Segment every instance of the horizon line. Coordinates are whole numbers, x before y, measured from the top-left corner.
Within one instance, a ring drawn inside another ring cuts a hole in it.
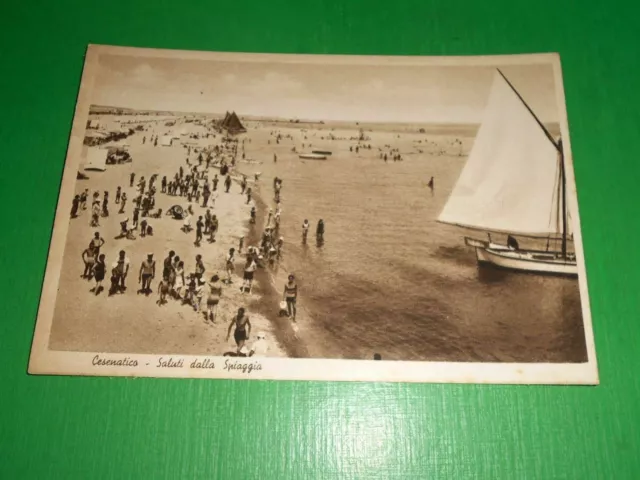
[[[278,120],[291,123],[296,120],[305,123],[337,123],[390,124],[413,125],[446,125],[469,126],[478,126],[483,122],[453,121],[431,121],[427,120],[419,121],[407,121],[373,120],[349,119],[334,120],[294,117],[287,117],[269,116],[250,114],[243,115],[232,109],[227,112],[235,112],[238,117],[248,119],[250,122],[252,119],[259,120]],[[99,108],[123,110],[138,112],[153,112],[157,114],[165,113],[173,115],[193,115],[214,116],[223,118],[226,112],[200,112],[158,109],[143,109],[110,105],[90,104],[89,115],[93,108]],[[542,121],[546,124],[559,124],[559,121]]]

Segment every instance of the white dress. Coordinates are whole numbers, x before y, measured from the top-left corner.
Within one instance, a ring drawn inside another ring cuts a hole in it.
[[[183,277],[184,269],[177,269],[176,272],[176,277],[175,282],[174,289],[177,290],[181,289],[184,285],[183,281]]]

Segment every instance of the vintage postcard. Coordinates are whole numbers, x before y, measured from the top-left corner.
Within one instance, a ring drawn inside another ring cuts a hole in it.
[[[386,57],[217,53],[129,48],[91,45],[87,52],[57,210],[29,366],[31,374],[363,381],[555,384],[598,384],[598,376],[560,60],[556,54],[468,57]]]

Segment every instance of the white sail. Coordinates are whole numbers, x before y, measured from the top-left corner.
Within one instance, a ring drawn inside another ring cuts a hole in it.
[[[467,162],[438,220],[442,222],[491,231],[515,233],[538,236],[562,234],[562,211],[560,189],[560,164],[557,150],[534,117],[511,87],[500,74],[496,73],[480,127]]]

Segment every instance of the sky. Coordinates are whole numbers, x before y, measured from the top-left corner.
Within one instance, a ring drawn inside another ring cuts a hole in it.
[[[234,110],[240,115],[343,121],[420,123],[479,123],[495,71],[493,67],[466,67],[339,65],[214,61],[150,57],[105,55],[99,57],[99,68],[92,95],[92,104],[139,109],[210,113],[221,113]],[[552,65],[498,66],[543,122],[557,122],[558,118]]]

